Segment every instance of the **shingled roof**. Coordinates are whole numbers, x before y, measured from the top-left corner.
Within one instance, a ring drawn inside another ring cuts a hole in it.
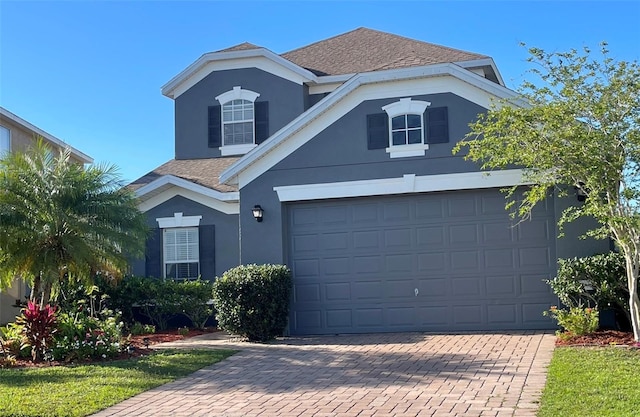
[[[228,52],[245,50],[258,49],[263,48],[261,47],[256,45],[248,42],[244,42],[227,48],[216,51],[217,52]]]
[[[392,34],[361,27],[352,31],[281,54],[282,57],[319,75],[334,75],[367,72],[433,64],[466,61],[487,58],[487,56],[420,41]]]
[[[172,159],[164,164],[131,183],[128,187],[134,191],[148,184],[165,175],[172,175],[220,192],[233,192],[238,190],[237,187],[224,184],[220,184],[218,178],[223,171],[239,159],[239,157],[223,157],[221,158],[193,159],[179,160]]]

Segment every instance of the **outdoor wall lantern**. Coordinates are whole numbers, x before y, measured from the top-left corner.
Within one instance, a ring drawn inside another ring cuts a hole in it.
[[[257,222],[262,222],[263,218],[263,213],[264,211],[260,205],[255,205],[252,210],[253,217],[255,218]]]
[[[577,201],[582,202],[586,200],[588,193],[587,195],[587,190],[583,187],[586,185],[582,182],[579,182],[577,186],[575,186],[576,192]]]

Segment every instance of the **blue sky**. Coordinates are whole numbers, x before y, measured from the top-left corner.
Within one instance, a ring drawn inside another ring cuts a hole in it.
[[[363,26],[416,39],[492,56],[509,88],[515,88],[527,77],[526,49],[518,45],[522,42],[554,52],[589,46],[596,50],[600,41],[607,41],[613,57],[619,60],[640,60],[640,1],[492,1],[410,1],[323,1],[262,1],[258,2],[228,1],[10,1],[0,0],[0,105],[93,157],[95,161],[116,164],[125,180],[133,180],[173,157],[173,101],[161,95],[160,87],[203,54],[247,41],[280,53]]]

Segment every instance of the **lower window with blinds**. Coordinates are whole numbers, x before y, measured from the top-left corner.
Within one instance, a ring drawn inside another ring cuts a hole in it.
[[[171,228],[163,229],[163,248],[164,276],[167,278],[182,279],[196,279],[199,275],[199,236],[197,227],[188,227],[186,228]]]

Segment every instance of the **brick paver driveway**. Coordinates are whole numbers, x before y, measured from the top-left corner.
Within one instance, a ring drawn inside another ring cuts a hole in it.
[[[504,334],[476,334],[442,335],[411,333],[288,338],[266,345],[236,342],[227,337],[217,340],[205,337],[190,339],[188,347],[219,347],[239,349],[239,353],[223,361],[184,378],[146,392],[97,414],[103,416],[205,416],[228,417],[265,416],[535,416],[538,400],[546,378],[546,368],[553,352],[554,335],[541,332],[519,332]]]

